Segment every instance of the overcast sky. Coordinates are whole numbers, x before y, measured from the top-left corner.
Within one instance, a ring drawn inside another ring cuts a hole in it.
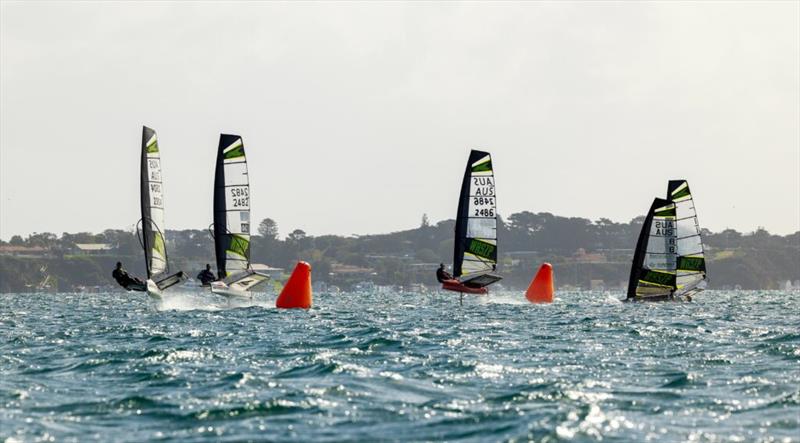
[[[139,218],[139,162],[142,124],[155,128],[162,152],[167,228],[205,228],[212,222],[213,165],[220,131],[242,135],[249,158],[253,219],[274,218],[283,235],[298,227],[312,234],[378,233],[417,227],[424,212],[434,221],[454,217],[461,178],[469,148],[492,151],[501,215],[525,210],[624,222],[647,211],[654,196],[664,196],[669,178],[689,179],[702,226],[715,231],[730,227],[747,232],[761,226],[781,235],[800,230],[800,1],[779,2],[581,3],[276,3],[60,2],[2,3],[0,37],[0,238],[45,231],[58,233],[132,227]]]

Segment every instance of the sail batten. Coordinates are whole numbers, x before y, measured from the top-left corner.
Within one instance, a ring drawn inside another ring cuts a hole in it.
[[[216,166],[214,193],[214,235],[217,266],[219,278],[224,278],[235,275],[250,269],[250,204],[248,171],[243,141],[239,135],[221,134],[219,142]]]

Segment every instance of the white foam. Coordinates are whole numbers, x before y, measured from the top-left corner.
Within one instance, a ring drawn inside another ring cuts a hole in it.
[[[168,310],[183,311],[199,310],[202,311],[217,311],[258,306],[264,308],[274,308],[274,304],[262,298],[254,296],[252,299],[228,299],[206,292],[181,292],[178,291],[165,294],[162,300],[156,303],[155,310],[162,311]]]

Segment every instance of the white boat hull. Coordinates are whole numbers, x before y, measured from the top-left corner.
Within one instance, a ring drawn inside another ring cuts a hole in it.
[[[146,282],[146,287],[147,287],[146,291],[149,297],[154,300],[159,301],[163,300],[163,294],[162,292],[154,281],[149,278]]]
[[[249,291],[243,291],[232,288],[222,282],[213,282],[211,285],[211,293],[229,298],[252,299],[252,293]]]

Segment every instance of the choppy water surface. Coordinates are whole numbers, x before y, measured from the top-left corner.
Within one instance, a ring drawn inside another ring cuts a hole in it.
[[[157,311],[143,296],[131,294],[0,295],[0,441],[131,441],[340,441],[411,440],[490,441],[513,440],[560,441],[797,441],[800,437],[800,292],[721,292],[707,291],[693,303],[623,304],[614,300],[623,294],[561,293],[553,305],[530,305],[517,293],[495,294],[488,298],[466,298],[463,307],[452,294],[317,294],[314,310],[275,310],[273,297],[262,296],[254,306],[229,309],[184,295]]]

